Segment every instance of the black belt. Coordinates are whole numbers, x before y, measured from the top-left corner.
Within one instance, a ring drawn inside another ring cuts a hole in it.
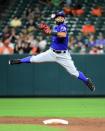
[[[66,53],[66,51],[64,50],[58,51],[60,50],[54,50],[52,51],[59,54],[62,53]]]

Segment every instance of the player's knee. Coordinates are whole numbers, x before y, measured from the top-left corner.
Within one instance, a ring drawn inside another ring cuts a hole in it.
[[[78,78],[79,74],[79,72],[77,71],[69,73],[71,74],[71,76]]]

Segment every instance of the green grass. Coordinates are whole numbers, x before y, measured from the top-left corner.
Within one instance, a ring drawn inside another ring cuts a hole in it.
[[[71,98],[65,99],[50,99],[34,98],[32,99],[0,99],[0,116],[20,116],[43,117],[101,117],[105,117],[105,99],[77,99],[79,98],[73,99],[69,99]]]
[[[61,129],[57,129],[43,126],[29,125],[16,125],[18,124],[14,125],[16,124],[13,124],[9,125],[0,125],[0,131],[65,131]]]

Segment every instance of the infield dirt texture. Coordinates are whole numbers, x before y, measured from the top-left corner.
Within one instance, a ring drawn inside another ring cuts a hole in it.
[[[84,99],[0,99],[0,131],[9,131],[7,130],[16,131],[105,131],[105,99],[86,99],[82,98]],[[49,118],[61,118],[69,121],[69,125],[44,125],[42,121]]]

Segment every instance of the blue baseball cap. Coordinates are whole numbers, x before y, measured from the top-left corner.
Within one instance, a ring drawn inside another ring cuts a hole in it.
[[[59,16],[65,17],[65,16],[64,12],[60,12],[56,13],[54,18],[58,17]]]

